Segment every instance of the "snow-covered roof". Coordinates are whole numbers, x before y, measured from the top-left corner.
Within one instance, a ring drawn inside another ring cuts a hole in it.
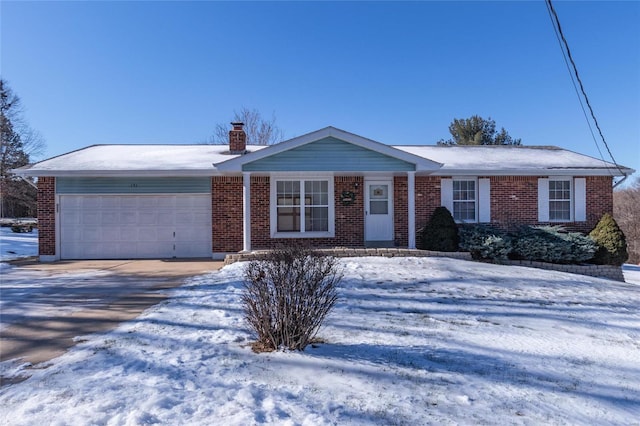
[[[94,175],[144,174],[148,176],[153,174],[190,175],[214,175],[216,170],[213,164],[222,162],[240,156],[236,154],[229,154],[228,145],[209,145],[199,144],[197,145],[95,145],[65,154],[16,170],[17,174],[32,176],[81,175],[85,176]],[[260,150],[267,147],[251,145],[246,147],[249,152]]]
[[[242,170],[235,159],[241,156],[229,154],[227,145],[94,145],[15,170],[17,174],[25,176],[114,176],[118,175],[173,176],[210,176],[222,173],[233,173]],[[406,145],[402,146],[387,146],[391,152],[403,153],[417,165],[423,159],[438,167],[417,169],[437,175],[570,175],[622,175],[621,171],[612,163],[556,147],[516,146],[469,146]],[[249,152],[265,154],[269,151],[281,152],[288,142],[272,146],[246,146]],[[621,166],[623,174],[630,174],[635,171]],[[225,162],[234,167],[224,167]]]
[[[571,174],[582,171],[587,172],[591,175],[622,175],[615,164],[554,146],[443,146],[439,145],[417,146],[393,146],[400,150],[441,163],[443,167],[433,174],[439,175],[464,174],[509,175],[548,174]],[[626,174],[634,173],[632,169],[621,166],[622,171]]]

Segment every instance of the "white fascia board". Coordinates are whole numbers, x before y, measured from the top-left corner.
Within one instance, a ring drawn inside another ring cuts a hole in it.
[[[329,137],[333,137],[363,148],[414,164],[416,165],[416,171],[432,171],[441,168],[442,164],[398,149],[382,143],[368,139],[330,126],[325,128],[270,146],[262,150],[246,154],[214,165],[219,171],[241,171],[243,165],[261,159]]]
[[[220,175],[218,171],[210,169],[204,170],[187,170],[183,169],[173,170],[54,170],[32,169],[15,169],[11,171],[17,175],[23,177],[136,177],[140,176],[149,177],[172,177],[174,176],[187,177],[191,176],[196,177],[213,176]]]
[[[448,169],[444,168],[431,173],[435,176],[612,176],[623,176],[617,169],[578,169],[574,168],[560,169],[528,169],[524,170],[496,169]],[[622,168],[623,172],[630,174],[634,172],[633,169],[628,169]]]

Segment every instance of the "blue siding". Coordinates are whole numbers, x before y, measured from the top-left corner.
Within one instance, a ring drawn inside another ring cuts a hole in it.
[[[415,164],[391,157],[332,137],[314,142],[243,165],[243,171],[353,171],[415,171]]]
[[[114,177],[94,178],[56,178],[56,194],[150,194],[173,193],[209,193],[211,190],[211,180],[207,177],[162,177],[158,178],[136,177],[118,178]]]

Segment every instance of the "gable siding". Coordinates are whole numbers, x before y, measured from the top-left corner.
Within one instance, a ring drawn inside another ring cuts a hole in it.
[[[376,152],[332,137],[314,142],[243,165],[243,171],[276,172],[301,171],[337,171],[415,171],[415,165],[411,163]]]
[[[101,177],[99,178],[58,178],[56,190],[58,194],[147,194],[172,193],[175,194],[185,193],[209,193],[211,190],[211,182],[209,177],[159,177],[155,178],[135,177],[128,177],[124,178],[114,177]]]

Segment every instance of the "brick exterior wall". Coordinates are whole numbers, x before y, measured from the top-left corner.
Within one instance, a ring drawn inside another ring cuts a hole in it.
[[[586,178],[586,191],[587,197],[586,201],[587,209],[587,223],[576,224],[575,229],[584,232],[589,232],[594,228],[605,213],[613,214],[613,178],[609,176],[591,176]]]
[[[364,186],[362,177],[350,176],[335,176],[334,182],[335,228],[335,238],[304,238],[303,241],[313,247],[321,248],[326,247],[364,247]],[[252,249],[270,249],[282,244],[290,243],[291,239],[286,238],[274,239],[270,237],[270,177],[251,177],[251,231]],[[341,200],[342,191],[350,191],[356,194],[354,202],[349,205],[344,205]]]
[[[538,176],[496,176],[490,177],[491,193],[491,220],[493,224],[501,228],[509,230],[521,225],[555,225],[559,223],[538,223]],[[613,200],[612,177],[606,176],[587,176],[586,181],[586,222],[564,222],[560,223],[565,229],[587,233],[592,230],[604,213],[613,213]]]
[[[394,179],[394,186],[393,190],[394,200],[394,230],[395,246],[400,247],[408,247],[408,180],[406,176],[396,176]]]
[[[511,229],[521,224],[538,225],[538,176],[491,176],[490,180],[492,224],[504,229]],[[336,238],[304,238],[305,242],[316,248],[339,247],[355,248],[364,246],[364,178],[356,176],[335,176],[334,182],[335,224]],[[214,252],[236,252],[242,250],[242,177],[213,177],[212,182],[212,235]],[[254,250],[269,249],[291,241],[290,239],[271,239],[270,234],[270,177],[251,176],[251,245]],[[573,231],[590,232],[604,213],[613,211],[612,177],[586,177],[587,189],[587,222],[562,223],[565,228]],[[416,231],[426,224],[436,207],[441,206],[441,177],[427,176],[417,176],[415,180]],[[406,176],[395,176],[394,181],[394,226],[396,246],[404,247],[408,246],[408,197]],[[342,191],[350,191],[356,194],[355,201],[349,205],[344,205],[341,200]],[[55,246],[55,232],[51,238],[53,250]]]
[[[491,223],[503,229],[511,229],[518,225],[525,224],[537,224],[538,216],[538,177],[532,176],[494,176],[489,178],[491,199],[490,207],[491,211]]]
[[[55,177],[39,177],[37,183],[38,188],[37,201],[38,233],[39,255],[44,256],[56,256],[55,210],[56,208],[55,201]]]
[[[435,209],[441,205],[441,192],[440,177],[428,176],[416,176],[415,181],[415,204],[416,212],[415,216],[416,220],[416,231],[424,227],[429,220]]]
[[[212,252],[217,253],[234,252],[241,251],[243,247],[243,181],[242,177],[237,177],[212,177],[211,185],[212,205]]]

